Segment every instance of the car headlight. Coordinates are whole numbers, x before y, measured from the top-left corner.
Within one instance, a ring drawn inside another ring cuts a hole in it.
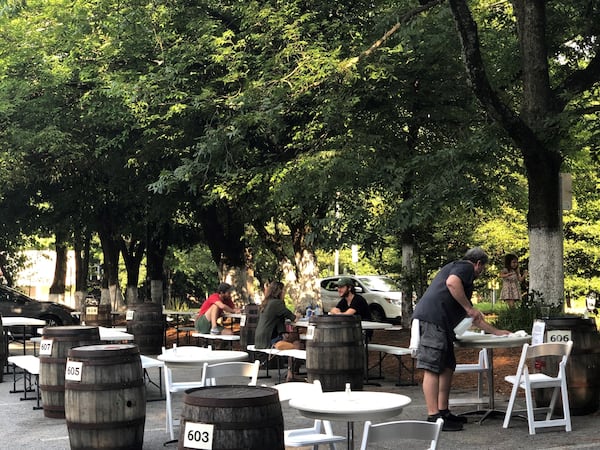
[[[395,306],[401,307],[402,306],[402,302],[400,299],[390,298],[386,297],[385,300],[389,303]]]

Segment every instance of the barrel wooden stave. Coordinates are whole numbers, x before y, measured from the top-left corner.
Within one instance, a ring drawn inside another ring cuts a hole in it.
[[[188,422],[214,425],[212,445],[213,450],[245,449],[258,450],[284,450],[284,428],[282,411],[277,390],[272,388],[264,387],[236,386],[214,386],[207,388],[199,388],[187,390],[184,397],[184,405],[182,409],[178,450],[193,448],[185,446],[185,429]]]
[[[563,330],[570,331],[573,342],[573,347],[566,368],[566,372],[570,409],[571,415],[586,415],[596,412],[600,407],[600,337],[593,319],[587,319],[577,316],[546,318],[546,331],[557,330]],[[557,370],[551,371],[549,367],[556,368],[558,364],[558,357],[546,357],[540,359],[537,363],[546,375],[557,376]],[[549,405],[552,393],[552,389],[535,389],[536,406],[544,407]],[[557,409],[562,411],[562,403],[559,397]]]
[[[111,304],[99,304],[98,300],[91,298],[93,299],[86,299],[83,314],[83,320],[87,326],[88,325],[111,327],[112,325],[111,308]]]
[[[99,345],[72,348],[69,353],[69,360],[83,362],[81,381],[66,380],[65,385],[65,410],[71,450],[88,449],[142,449],[146,411],[146,393],[140,355],[137,346],[129,344]]]
[[[5,366],[6,366],[8,354],[8,340],[5,334],[2,322],[2,317],[0,314],[0,382],[3,382],[3,375]]]
[[[132,306],[128,309],[133,311],[133,318],[127,321],[126,330],[130,333],[134,335],[134,341],[138,346],[141,354],[148,355],[156,355],[161,353],[163,344],[163,336],[165,328],[165,321],[162,312],[162,305],[154,303],[141,303]]]
[[[39,384],[45,418],[65,418],[64,386],[66,361],[68,356],[68,352],[72,347],[99,344],[100,340],[98,327],[73,325],[73,326],[45,327],[43,334],[43,339],[52,339],[52,355],[40,355],[39,359],[40,363]]]
[[[330,316],[312,316],[310,324],[315,326],[313,338],[306,341],[307,358],[306,365],[308,381],[320,380],[324,392],[344,390],[346,383],[350,383],[352,390],[362,390],[363,386],[365,355],[360,317],[345,315],[334,315]]]
[[[243,314],[245,315],[245,321],[244,326],[240,326],[240,343],[241,349],[245,351],[248,345],[253,345],[255,342],[255,334],[259,316],[259,305],[253,304],[249,304],[245,305]]]

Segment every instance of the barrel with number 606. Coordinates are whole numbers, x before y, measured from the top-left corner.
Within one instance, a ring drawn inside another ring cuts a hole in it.
[[[572,415],[584,415],[594,413],[600,407],[600,337],[594,320],[572,315],[572,316],[551,317],[542,319],[545,323],[545,342],[562,342],[573,341],[573,348],[566,368],[566,372],[570,409]],[[536,406],[544,407],[549,405],[553,389],[535,389]],[[550,373],[548,368],[557,366],[556,361],[550,363],[549,359],[558,357],[547,357],[535,361],[536,369],[551,376],[556,376],[556,373]]]
[[[185,392],[178,444],[178,449],[210,449],[215,450],[238,449],[257,449],[284,450],[283,417],[277,389],[272,388],[243,386],[212,386],[214,387],[190,389]]]

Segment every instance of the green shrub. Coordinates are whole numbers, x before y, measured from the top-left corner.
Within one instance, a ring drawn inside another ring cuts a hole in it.
[[[473,305],[484,314],[497,314],[498,312],[507,308],[507,305],[503,302],[496,302],[494,305],[490,302],[481,302]]]
[[[529,333],[532,329],[533,323],[536,319],[543,317],[541,310],[542,307],[549,307],[549,316],[554,317],[563,315],[562,305],[557,306],[545,304],[541,295],[537,291],[532,291],[525,296],[514,308],[505,307],[504,309],[498,311],[498,316],[494,324],[497,328],[512,331],[523,330]]]

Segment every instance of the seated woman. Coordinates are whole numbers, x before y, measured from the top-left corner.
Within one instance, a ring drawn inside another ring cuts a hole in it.
[[[255,348],[260,349],[270,349],[278,342],[284,340],[285,336],[287,342],[292,341],[289,345],[294,348],[300,349],[300,343],[299,339],[290,339],[290,336],[295,333],[287,333],[285,324],[286,320],[294,320],[298,317],[286,307],[283,299],[285,290],[283,283],[276,281],[270,283],[265,294],[265,298],[261,304],[261,309],[255,333]],[[292,381],[297,370],[293,365],[292,357],[288,359],[288,368],[287,381]]]
[[[276,341],[281,339],[282,335],[286,332],[285,323],[286,319],[292,320],[296,320],[296,315],[285,306],[284,299],[284,284],[277,281],[270,283],[266,291],[264,300],[260,306],[260,313],[255,333],[255,347],[258,349],[265,349],[272,348]]]

